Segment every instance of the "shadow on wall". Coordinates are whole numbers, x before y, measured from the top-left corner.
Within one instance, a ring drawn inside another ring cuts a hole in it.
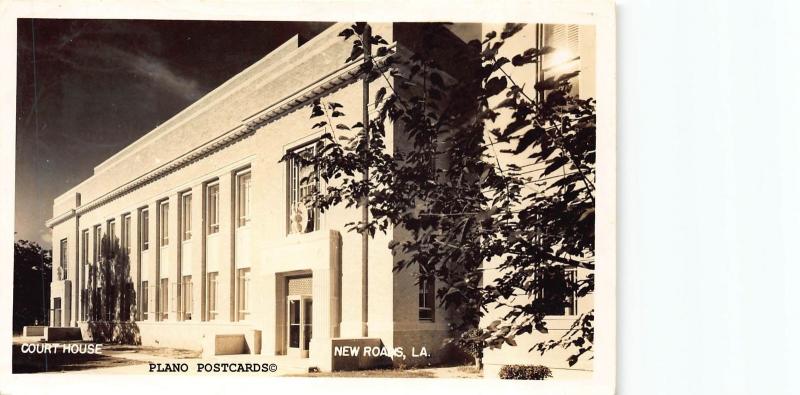
[[[82,336],[84,340],[103,343],[125,344],[132,345],[141,345],[141,337],[138,325],[134,322],[120,322],[94,321],[81,324]]]

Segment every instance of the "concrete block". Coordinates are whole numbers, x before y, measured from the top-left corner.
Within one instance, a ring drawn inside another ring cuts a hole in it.
[[[69,340],[82,340],[82,336],[81,329],[77,327],[44,327],[44,340],[48,342],[52,341]]]
[[[44,336],[44,331],[46,327],[44,326],[24,326],[23,329],[23,336],[27,337],[40,336]]]

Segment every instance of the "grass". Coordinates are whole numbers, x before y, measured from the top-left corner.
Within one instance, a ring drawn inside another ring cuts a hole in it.
[[[374,369],[372,370],[346,371],[326,372],[319,372],[303,374],[289,375],[291,377],[327,377],[370,378],[434,378],[435,374],[431,371],[416,369]]]

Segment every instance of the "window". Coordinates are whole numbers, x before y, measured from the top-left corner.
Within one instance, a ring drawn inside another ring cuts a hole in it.
[[[160,312],[160,320],[168,320],[169,298],[169,279],[160,279],[160,304],[159,308]]]
[[[291,157],[288,164],[289,196],[288,219],[289,233],[308,233],[319,229],[319,209],[310,207],[310,198],[319,190],[319,178],[316,170],[311,161],[316,155],[322,143],[318,142],[301,148],[295,151],[296,155]]]
[[[237,298],[238,310],[237,319],[241,321],[247,319],[250,313],[249,309],[250,305],[250,268],[245,268],[243,269],[238,269],[237,274],[237,285],[238,293]]]
[[[537,81],[553,78],[557,78],[561,75],[580,70],[579,31],[579,25],[553,24],[546,24],[537,26],[538,45],[540,48],[545,47],[554,48],[550,52],[541,56],[541,63],[536,65],[538,69],[537,76]],[[577,95],[579,78],[573,78],[569,80],[571,87],[571,94]],[[544,92],[538,92],[540,96]],[[543,100],[543,95],[539,98]]]
[[[107,221],[107,235],[109,236],[109,240],[111,245],[114,245],[116,238],[116,234],[115,221],[116,220],[112,219]]]
[[[89,266],[88,268],[89,258],[88,256],[89,252],[89,229],[83,229],[81,236],[81,259],[82,266],[81,273],[81,279],[79,284],[79,288],[81,291],[80,297],[81,307],[81,321],[86,321],[88,318],[88,280]]]
[[[542,271],[540,277],[539,292],[537,292],[535,303],[539,304],[539,308],[547,315],[561,316],[566,315],[577,315],[577,300],[575,291],[576,287],[577,275],[576,269],[565,269],[562,267],[551,267]]]
[[[435,278],[431,275],[421,275],[419,282],[419,320],[432,321],[434,320],[435,289]]]
[[[247,225],[251,221],[250,214],[251,216],[250,202],[251,180],[251,175],[249,171],[237,174],[236,205],[237,227],[242,227]]]
[[[167,201],[164,201],[159,204],[159,244],[163,247],[169,245],[169,229],[168,225],[169,204]]]
[[[207,191],[207,211],[208,227],[207,231],[208,235],[217,233],[219,230],[219,184],[208,184]]]
[[[141,281],[141,303],[140,301],[141,308],[141,314],[142,320],[147,320],[148,318],[149,307],[148,304],[149,293],[148,286],[148,281]]]
[[[149,247],[149,209],[143,208],[140,212],[140,216],[139,227],[141,247],[141,251],[147,251]]]
[[[121,234],[122,236],[121,245],[124,251],[130,256],[131,248],[130,239],[131,219],[130,214],[123,215],[122,222]]]
[[[181,235],[182,241],[186,241],[191,239],[192,235],[191,230],[191,212],[192,194],[183,194],[181,198]]]
[[[94,259],[95,265],[101,261],[101,252],[102,230],[100,225],[96,225],[94,228]]]
[[[192,279],[192,275],[182,276],[182,283],[181,288],[182,296],[181,307],[182,311],[180,312],[181,320],[192,320],[193,300]]]
[[[218,290],[217,272],[209,272],[207,275],[208,282],[207,303],[207,320],[214,320],[217,318]]]
[[[59,280],[63,280],[67,279],[68,262],[67,239],[65,238],[60,241],[60,264],[59,271],[58,276],[59,274]]]

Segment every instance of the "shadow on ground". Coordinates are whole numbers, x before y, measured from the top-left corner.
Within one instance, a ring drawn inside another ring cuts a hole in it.
[[[102,354],[74,354],[58,352],[46,354],[36,353],[22,353],[21,344],[12,344],[12,373],[27,373],[60,372],[77,371],[140,364],[144,362],[121,358],[118,358]]]

